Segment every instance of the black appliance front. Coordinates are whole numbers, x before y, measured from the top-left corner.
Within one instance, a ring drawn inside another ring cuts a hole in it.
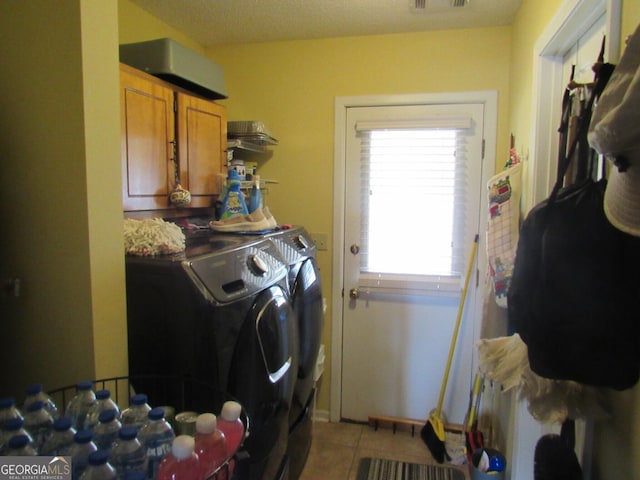
[[[236,479],[246,480],[282,480],[288,478],[288,458],[286,454],[288,431],[288,418],[297,366],[297,334],[295,321],[285,288],[285,274],[271,251],[271,246],[263,243],[228,253],[178,261],[127,258],[127,292],[130,376],[138,379],[134,386],[139,391],[157,391],[157,380],[144,381],[144,375],[161,373],[168,376],[186,376],[215,386],[214,390],[227,392],[242,404],[249,419],[250,434],[245,442],[243,460],[238,462]],[[202,389],[185,390],[177,387],[164,389],[163,396],[155,397],[160,404],[188,404],[194,411],[219,413],[221,405],[219,400]]]
[[[289,265],[288,280],[290,295],[290,301],[296,320],[299,342],[298,374],[296,379],[289,417],[289,442],[288,453],[290,461],[290,477],[296,480],[302,472],[310,451],[312,440],[312,409],[315,392],[315,371],[318,353],[320,347],[323,324],[323,301],[320,275],[315,260],[317,248],[304,228],[297,226],[290,230],[286,230],[270,236],[284,260]]]

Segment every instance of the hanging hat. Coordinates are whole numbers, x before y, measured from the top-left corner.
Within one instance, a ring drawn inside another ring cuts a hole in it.
[[[609,176],[604,201],[605,213],[611,224],[620,230],[635,236],[640,236],[640,25],[629,38],[624,52],[598,102],[593,114],[588,135],[590,145],[614,163]]]

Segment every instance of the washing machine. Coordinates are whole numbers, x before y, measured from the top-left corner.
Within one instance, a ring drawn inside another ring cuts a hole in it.
[[[275,244],[288,267],[288,277],[289,298],[296,321],[298,333],[299,357],[297,374],[289,417],[289,429],[288,454],[290,462],[290,478],[297,479],[300,475],[306,462],[312,442],[312,408],[315,395],[315,370],[321,339],[323,324],[323,300],[320,275],[316,263],[317,248],[308,232],[300,225],[267,235]]]
[[[289,416],[297,377],[299,351],[297,325],[289,299],[288,282],[288,268],[274,242],[266,238],[227,237],[218,235],[211,235],[188,242],[185,253],[155,258],[126,257],[129,366],[129,375],[137,380],[137,391],[155,390],[157,381],[144,382],[145,375],[187,376],[226,392],[242,404],[248,416],[250,433],[244,444],[241,460],[237,464],[235,478],[242,480],[283,480],[289,477],[288,441],[289,437]],[[203,390],[185,391],[183,384],[180,388],[168,389],[156,399],[156,403],[190,405],[194,411],[219,413],[221,403]]]

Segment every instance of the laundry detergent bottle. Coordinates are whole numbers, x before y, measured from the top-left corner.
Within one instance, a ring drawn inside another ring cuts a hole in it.
[[[222,203],[221,213],[220,218],[223,220],[238,215],[248,214],[246,202],[240,188],[240,180],[238,174],[234,169],[229,169],[227,180],[228,188]]]

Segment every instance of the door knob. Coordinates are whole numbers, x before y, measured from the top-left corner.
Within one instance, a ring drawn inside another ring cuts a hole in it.
[[[359,245],[357,244],[352,244],[350,247],[350,251],[353,255],[357,255],[359,253],[360,249]]]
[[[360,292],[358,288],[351,288],[349,291],[349,297],[352,299],[356,299],[360,297]]]

